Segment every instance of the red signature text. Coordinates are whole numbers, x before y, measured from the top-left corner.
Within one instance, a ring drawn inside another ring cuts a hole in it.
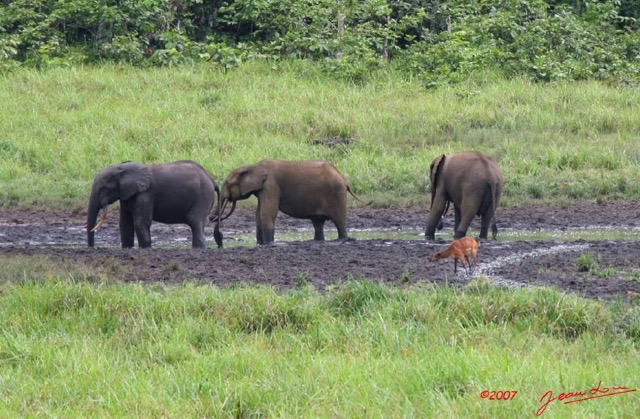
[[[565,404],[575,403],[605,397],[624,394],[636,391],[638,389],[630,389],[624,386],[602,387],[602,381],[599,381],[597,386],[585,391],[580,391],[560,393],[556,398],[551,390],[545,392],[542,396],[539,401],[541,405],[535,413],[536,417],[542,415],[550,404],[555,401],[560,401]]]

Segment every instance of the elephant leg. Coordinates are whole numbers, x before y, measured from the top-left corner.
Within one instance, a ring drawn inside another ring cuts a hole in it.
[[[262,225],[260,214],[260,203],[258,200],[258,203],[256,213],[256,240],[258,245],[259,245],[263,244]]]
[[[132,248],[134,245],[134,227],[132,214],[121,207],[120,212],[119,228],[122,248]]]
[[[336,223],[336,225],[338,232],[338,239],[341,240],[346,240],[348,239],[347,232],[345,225],[344,226],[345,223],[340,224]]]
[[[190,225],[192,233],[192,248],[206,248],[206,241],[204,231],[204,225],[201,223],[192,223]]]
[[[278,210],[278,203],[275,199],[274,202],[266,201],[268,202],[259,202],[257,214],[257,232],[258,244],[268,244],[274,242],[275,222]]]
[[[192,248],[207,248],[204,228],[208,219],[208,208],[201,208],[197,207],[197,208],[192,209],[190,213],[186,217],[186,224],[190,227],[192,235]]]
[[[490,210],[482,214],[480,236],[480,239],[487,239],[489,227],[491,226],[493,239],[495,240],[497,235],[497,227],[495,223],[491,223],[493,219],[494,212]]]
[[[484,214],[481,219],[481,226],[479,238],[484,239],[488,238],[488,232],[490,225],[490,218],[488,218],[486,214]]]
[[[490,211],[482,215],[482,222],[481,227],[480,238],[487,238],[488,234],[489,227],[491,227],[492,235],[492,240],[496,240],[498,232],[497,225],[494,218],[494,211]]]
[[[316,219],[312,219],[312,221],[314,229],[314,240],[319,241],[323,241],[325,240],[324,231],[324,225],[325,221],[324,219],[314,218]]]
[[[151,248],[151,235],[150,231],[152,220],[152,212],[143,211],[143,213],[136,216],[134,215],[135,220],[134,224],[136,236],[138,241],[138,246],[141,248]]]
[[[431,209],[427,222],[425,233],[425,238],[432,241],[435,237],[435,232],[437,225],[441,219],[445,209],[446,201],[441,198],[436,198],[432,204]]]
[[[456,226],[454,234],[454,239],[458,239],[466,236],[466,233],[472,221],[474,216],[474,212],[470,211],[465,212],[461,210],[460,223]]]
[[[348,240],[347,230],[346,225],[346,204],[342,204],[341,207],[345,209],[341,210],[336,214],[330,214],[329,217],[330,221],[336,226],[338,234],[338,240]]]
[[[338,232],[338,240],[347,240],[348,238],[346,226],[346,204],[343,204],[344,210],[341,210],[339,214],[330,220],[335,224]]]
[[[458,226],[460,225],[461,219],[461,212],[459,207],[455,205],[454,206],[454,232],[458,230]]]

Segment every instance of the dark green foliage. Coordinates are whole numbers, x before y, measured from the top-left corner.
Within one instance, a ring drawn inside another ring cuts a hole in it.
[[[459,3],[449,11],[453,17],[447,30],[433,35],[433,43],[416,43],[406,50],[406,59],[401,63],[421,74],[430,82],[455,81],[483,68],[497,68],[508,75],[524,74],[538,81],[592,79],[638,79],[638,67],[635,61],[640,53],[638,32],[622,31],[615,25],[623,20],[615,8],[615,2],[587,2],[579,8],[559,4],[552,8],[545,0],[520,1],[516,0],[507,0],[499,2],[480,1],[467,6],[463,1],[449,3]]]
[[[629,82],[638,81],[640,70],[637,62],[640,55],[640,4],[633,0],[476,0],[411,1],[389,0],[312,0],[303,2],[295,0],[217,0],[204,2],[200,0],[148,0],[143,2],[131,0],[18,0],[0,2],[0,70],[9,70],[19,65],[44,66],[111,61],[145,65],[167,65],[206,60],[225,68],[231,68],[252,57],[298,58],[316,61],[326,71],[339,77],[355,80],[366,79],[371,72],[392,64],[420,77],[428,84],[455,82],[478,70],[495,70],[510,75],[525,75],[537,81],[592,79]]]

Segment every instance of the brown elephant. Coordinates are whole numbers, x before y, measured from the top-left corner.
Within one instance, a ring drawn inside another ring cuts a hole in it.
[[[222,210],[211,215],[210,220],[218,223],[227,218],[233,213],[237,201],[246,199],[253,195],[257,196],[258,202],[256,214],[256,238],[258,244],[268,244],[274,241],[275,220],[279,210],[292,217],[311,220],[315,231],[314,240],[324,240],[324,224],[326,220],[332,221],[338,229],[338,239],[347,239],[347,192],[362,202],[351,190],[344,177],[332,163],[325,161],[301,161],[297,162],[265,159],[255,164],[238,168],[230,172],[221,189]],[[233,206],[225,217],[222,213],[230,200]]]
[[[504,180],[503,175],[497,163],[492,157],[479,152],[471,151],[446,156],[442,155],[433,160],[430,166],[431,196],[431,207],[426,226],[425,235],[427,239],[434,239],[435,231],[437,226],[448,207],[449,202],[453,202],[455,215],[454,239],[464,237],[471,222],[476,215],[481,216],[481,229],[479,237],[483,239],[487,238],[489,226],[491,226],[494,240],[497,234],[497,226],[493,220],[502,192]]]

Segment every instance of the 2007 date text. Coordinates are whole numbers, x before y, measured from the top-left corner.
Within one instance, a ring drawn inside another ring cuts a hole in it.
[[[500,401],[513,400],[519,391],[515,390],[501,390],[495,391],[483,390],[480,394],[480,398],[496,401]]]

